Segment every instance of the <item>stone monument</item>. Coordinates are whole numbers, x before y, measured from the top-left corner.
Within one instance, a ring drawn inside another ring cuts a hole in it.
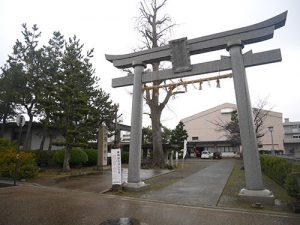
[[[99,128],[98,137],[98,151],[97,166],[97,170],[103,171],[104,166],[107,166],[107,154],[108,150],[107,137],[107,128],[105,124],[103,123],[102,123]]]

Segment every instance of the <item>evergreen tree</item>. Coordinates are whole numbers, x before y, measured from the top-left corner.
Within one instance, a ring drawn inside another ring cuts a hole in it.
[[[2,137],[4,133],[5,125],[6,127],[7,120],[12,118],[16,115],[17,111],[19,108],[17,103],[20,102],[19,95],[19,91],[20,91],[22,87],[22,83],[24,82],[22,74],[24,74],[23,73],[21,65],[15,65],[9,68],[7,64],[6,66],[2,67],[2,73],[0,77],[0,120],[1,124],[0,137]]]
[[[40,93],[39,106],[42,116],[40,121],[43,125],[43,134],[40,146],[40,150],[44,150],[44,144],[46,136],[49,136],[50,138],[48,149],[51,149],[52,145],[52,138],[56,135],[48,128],[55,128],[55,125],[50,119],[57,106],[55,97],[56,95],[56,87],[60,82],[59,75],[62,71],[62,60],[65,42],[64,37],[60,32],[54,32],[52,37],[49,41],[47,46],[43,46],[42,58],[43,60],[43,68],[42,68],[44,75],[42,81],[44,87],[43,92]]]
[[[38,48],[38,40],[41,35],[37,26],[38,25],[34,25],[30,31],[25,23],[21,26],[23,27],[22,35],[23,33],[24,43],[18,40],[16,42],[13,48],[13,54],[9,56],[8,63],[8,67],[10,71],[17,71],[22,73],[22,83],[18,84],[22,87],[18,91],[19,98],[17,102],[23,107],[24,107],[29,118],[24,146],[22,147],[25,149],[29,149],[30,143],[31,130],[32,126],[33,118],[38,116],[41,113],[38,107],[38,102],[39,96],[42,91],[43,87],[41,80],[43,75],[42,68],[42,49]]]
[[[175,149],[178,150],[182,149],[184,144],[184,139],[185,141],[188,137],[188,134],[186,130],[184,129],[184,125],[182,121],[181,120],[172,132],[170,141],[171,143],[172,144],[176,146]]]
[[[62,71],[58,73],[59,82],[55,85],[54,96],[56,104],[55,110],[50,117],[56,127],[58,127],[64,137],[65,153],[63,168],[66,171],[70,170],[69,160],[71,148],[74,146],[79,146],[83,144],[84,137],[89,128],[86,124],[86,122],[92,109],[91,102],[92,98],[96,95],[94,88],[95,81],[94,70],[90,61],[92,57],[93,49],[87,52],[85,57],[82,52],[83,46],[75,36],[69,39],[65,44],[65,50],[62,59]]]

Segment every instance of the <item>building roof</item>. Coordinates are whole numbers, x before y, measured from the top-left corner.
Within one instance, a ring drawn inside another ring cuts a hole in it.
[[[200,117],[202,117],[213,112],[218,111],[222,109],[228,108],[229,110],[229,108],[236,109],[236,105],[231,103],[224,103],[220,105],[214,107],[198,113],[188,117],[182,119],[181,121],[184,123],[189,121],[194,120]]]
[[[215,112],[215,111],[224,110],[224,113],[231,113],[232,111],[237,109],[237,105],[236,104],[228,103],[224,103],[222,104],[209,109],[203,111],[188,117],[181,119],[181,120],[183,123],[191,121],[196,119],[200,117],[202,117],[208,114]],[[269,116],[277,117],[282,118],[282,113],[273,111],[270,111]],[[230,110],[231,108],[231,112]]]

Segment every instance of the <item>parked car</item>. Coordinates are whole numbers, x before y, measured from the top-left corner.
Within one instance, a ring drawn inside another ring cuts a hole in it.
[[[222,159],[222,153],[220,152],[214,152],[213,155],[213,159]]]
[[[207,159],[212,158],[213,154],[214,153],[210,153],[209,151],[204,150],[203,152],[202,150],[201,158],[203,159]]]

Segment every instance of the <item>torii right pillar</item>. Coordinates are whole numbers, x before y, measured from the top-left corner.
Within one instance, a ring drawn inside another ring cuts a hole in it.
[[[240,190],[239,197],[243,200],[249,201],[255,203],[274,204],[274,197],[271,191],[265,189],[263,183],[262,178],[261,167],[260,163],[256,137],[255,131],[251,104],[248,86],[242,52],[243,45],[241,41],[233,41],[227,43],[227,49],[230,54],[233,76],[235,92],[236,97],[240,132],[242,147],[245,173],[246,187]]]

